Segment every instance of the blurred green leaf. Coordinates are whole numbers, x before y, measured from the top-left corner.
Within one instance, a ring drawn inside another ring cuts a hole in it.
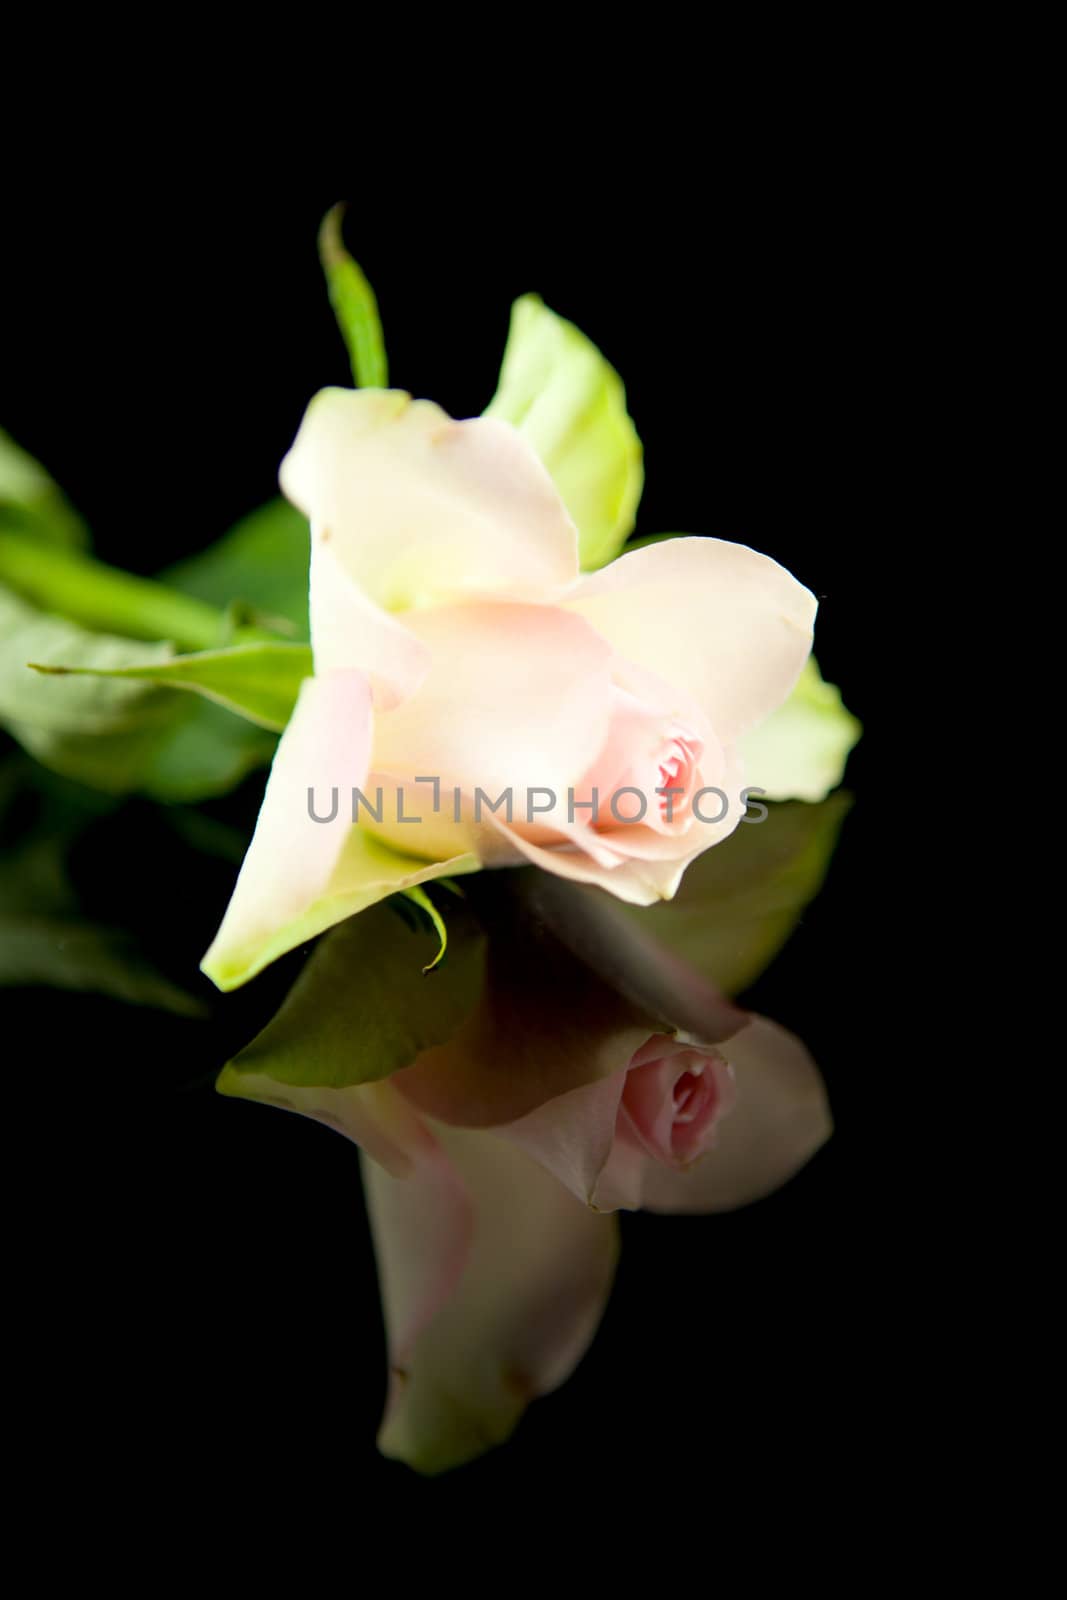
[[[59,679],[30,670],[29,662],[109,670],[171,659],[171,648],[89,631],[61,618],[41,612],[0,586],[0,721],[27,751],[52,771],[112,794],[138,790],[161,800],[193,801],[226,792],[255,767],[270,761],[275,737],[216,706],[155,685],[77,674]]]
[[[123,930],[73,917],[52,916],[23,913],[13,916],[0,911],[0,985],[7,987],[42,986],[102,994],[129,1004],[143,1005],[185,1016],[205,1016],[206,1006],[154,969],[144,958],[135,940]]]
[[[764,822],[741,823],[735,832],[691,862],[674,899],[646,908],[619,906],[628,919],[731,995],[741,992],[759,977],[789,938],[804,910],[821,888],[852,798],[840,790],[819,804],[795,802],[771,804]]]
[[[36,460],[23,450],[4,431],[0,429],[0,526],[19,528],[60,545],[83,549],[89,545],[88,529],[58,487]]]
[[[29,663],[41,673],[60,676],[89,676],[150,682],[198,693],[259,725],[276,732],[283,730],[293,712],[302,680],[312,674],[311,650],[303,644],[251,643],[214,651],[176,656],[166,661],[114,667]]]
[[[579,531],[581,567],[590,571],[615,559],[632,529],[643,484],[642,446],[627,411],[623,382],[592,342],[573,325],[549,310],[536,295],[526,295],[515,302],[497,391],[485,413],[513,424],[526,438],[551,475]]]
[[[43,729],[84,734],[122,732],[166,721],[171,697],[136,685],[70,681],[62,684],[50,683],[28,665],[33,659],[51,665],[59,663],[113,669],[147,660],[158,665],[174,654],[168,643],[148,644],[117,636],[87,631],[74,623],[37,609],[0,587],[0,717],[17,722],[28,722]]]
[[[308,639],[309,531],[306,517],[279,497],[248,515],[207,549],[163,571],[158,581],[221,609],[242,605],[249,608],[250,619],[304,641]]]
[[[319,251],[331,303],[348,350],[356,387],[386,388],[388,384],[388,368],[383,335],[375,295],[363,272],[344,247],[342,232],[343,206],[335,206],[326,215],[320,228]]]
[[[99,993],[124,1001],[191,1016],[204,1014],[205,1006],[156,970],[127,931],[85,918],[67,872],[67,857],[74,841],[95,818],[96,810],[85,806],[76,793],[48,794],[34,781],[30,764],[19,757],[2,765],[3,793],[0,803],[3,840],[0,844],[0,986],[44,986]],[[16,811],[16,800],[31,801],[30,821],[12,830],[8,816]]]
[[[426,928],[412,929],[384,903],[340,924],[320,941],[279,1012],[255,1040],[224,1068],[217,1085],[222,1093],[260,1097],[241,1084],[242,1077],[291,1085],[340,1088],[377,1081],[410,1064],[420,1052],[451,1037],[477,1001],[484,956],[484,942],[476,921],[461,906],[452,920],[448,958],[433,972],[437,936]]]

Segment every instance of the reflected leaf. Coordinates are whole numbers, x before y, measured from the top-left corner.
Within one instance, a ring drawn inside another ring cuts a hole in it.
[[[448,955],[437,967],[438,937],[436,930],[412,926],[386,901],[345,922],[322,938],[278,1013],[256,1039],[225,1067],[217,1085],[223,1093],[243,1094],[240,1079],[269,1079],[276,1083],[339,1089],[376,1081],[411,1063],[422,1051],[450,1037],[473,1006],[478,993],[485,946],[478,924],[459,902],[450,912]]]
[[[840,790],[821,803],[786,802],[768,805],[768,817],[760,823],[743,823],[729,837],[697,858],[687,869],[675,899],[647,908],[619,907],[624,915],[730,995],[739,993],[755,981],[779,952],[824,881],[852,796]]]

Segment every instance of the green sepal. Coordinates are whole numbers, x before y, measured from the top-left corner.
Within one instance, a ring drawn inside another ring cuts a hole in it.
[[[374,292],[361,269],[345,248],[342,235],[343,206],[335,206],[327,214],[320,228],[319,251],[331,304],[348,350],[356,387],[388,388],[388,367],[381,324]]]
[[[616,558],[632,529],[643,484],[642,446],[627,410],[623,381],[594,345],[579,329],[549,309],[536,295],[525,295],[515,302],[497,391],[485,413],[512,424],[522,433],[548,470],[578,530],[580,562],[585,571],[599,567]]]

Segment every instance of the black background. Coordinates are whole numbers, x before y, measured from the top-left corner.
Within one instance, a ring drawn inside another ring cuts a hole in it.
[[[384,1390],[384,1351],[354,1150],[320,1126],[213,1095],[212,1075],[269,1012],[292,967],[220,1003],[208,1025],[43,991],[5,996],[14,1256],[30,1284],[19,1313],[46,1373],[51,1438],[73,1462],[94,1461],[99,1441],[154,1486],[176,1472],[190,1518],[244,1486],[267,1507],[299,1492],[364,1511],[379,1488],[396,1503],[501,1509],[654,1479],[678,1489],[683,1527],[689,1482],[835,1494],[852,1474],[859,1493],[892,1365],[886,1329],[911,1315],[875,1231],[893,1049],[880,951],[881,843],[888,815],[875,779],[886,678],[879,567],[891,535],[885,457],[871,443],[885,425],[895,332],[886,275],[891,247],[865,198],[863,165],[813,166],[781,156],[756,182],[642,182],[607,195],[580,174],[532,183],[517,201],[488,181],[465,191],[451,172],[416,190],[405,177],[371,194],[349,174],[330,190],[296,182],[256,195],[237,182],[110,183],[100,174],[16,201],[4,291],[3,424],[55,474],[92,523],[100,557],[145,573],[203,546],[275,490],[277,465],[314,390],[350,377],[316,262],[316,226],[334,199],[351,200],[345,235],[378,292],[393,382],[469,416],[492,395],[513,297],[531,289],[588,333],[622,373],[645,450],[646,483],[637,532],[684,530],[743,540],[781,560],[819,595],[818,659],[868,728],[847,777],[857,797],[825,892],[749,1000],[805,1037],[830,1082],[837,1136],[784,1192],[736,1216],[709,1219],[626,1217],[620,1277],[599,1338],[572,1382],[533,1408],[506,1449],[433,1485],[375,1456],[373,1437]],[[140,928],[172,972],[189,981],[228,896],[228,874],[178,856],[148,805],[132,803],[82,873],[97,903]],[[261,779],[232,801],[253,816]]]

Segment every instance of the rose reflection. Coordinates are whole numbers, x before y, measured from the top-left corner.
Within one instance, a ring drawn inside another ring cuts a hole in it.
[[[274,1022],[221,1074],[220,1090],[304,1113],[337,1128],[359,1144],[384,1306],[392,1381],[378,1445],[386,1453],[431,1473],[466,1461],[507,1436],[530,1400],[567,1378],[592,1340],[610,1292],[617,1249],[617,1210],[715,1213],[772,1193],[807,1161],[831,1132],[822,1077],[803,1043],[777,1021],[752,1016],[730,998],[767,966],[822,883],[849,800],[840,793],[821,805],[773,805],[765,826],[741,830],[691,867],[676,902],[634,912],[598,890],[530,869],[487,872],[463,881],[448,907],[449,955],[429,981],[415,974],[434,941],[429,932],[405,929],[389,904],[369,910],[324,936]],[[369,969],[393,971],[392,949],[412,940],[406,986],[379,998],[361,978]],[[395,1051],[393,1072],[380,1076],[383,1037]],[[345,1082],[336,1075],[336,1039],[346,1039]]]

